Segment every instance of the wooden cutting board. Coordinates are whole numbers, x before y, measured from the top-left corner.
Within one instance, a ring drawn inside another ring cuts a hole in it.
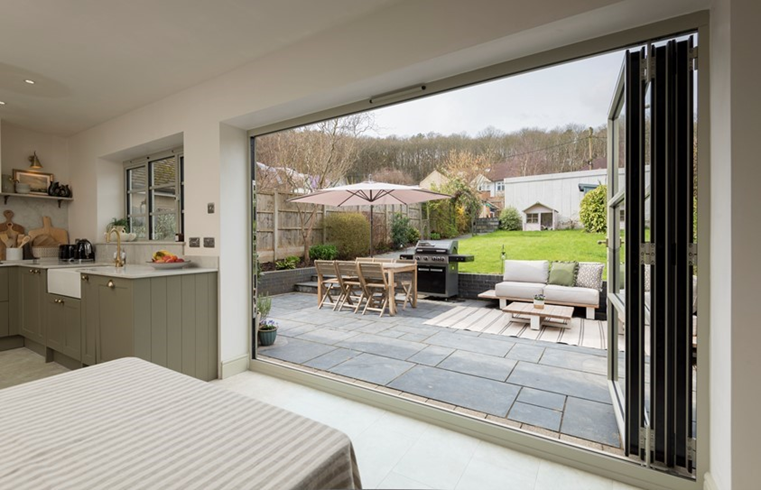
[[[43,219],[43,227],[38,229],[30,230],[29,235],[31,237],[33,246],[54,246],[60,244],[65,244],[69,243],[69,239],[67,230],[52,227],[51,217],[45,216]],[[44,241],[48,245],[40,244],[42,240],[37,239],[45,234],[53,239]]]
[[[5,231],[10,236],[15,237],[20,234],[24,234],[26,229],[22,226],[14,223],[13,224],[12,219],[14,215],[13,211],[9,210],[4,211],[4,215],[6,218],[6,222],[0,225],[0,231]]]

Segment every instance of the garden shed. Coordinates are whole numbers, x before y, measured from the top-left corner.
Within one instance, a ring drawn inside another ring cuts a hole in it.
[[[558,223],[558,211],[537,201],[536,203],[523,210],[524,218],[523,231],[555,230]]]

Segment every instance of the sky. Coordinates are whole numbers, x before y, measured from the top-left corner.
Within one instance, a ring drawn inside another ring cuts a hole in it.
[[[376,129],[371,135],[380,137],[392,135],[405,136],[431,132],[443,134],[464,133],[474,136],[489,126],[508,133],[529,127],[549,129],[573,123],[596,128],[605,124],[612,97],[623,61],[623,50],[599,56],[539,70],[380,109],[374,111]]]

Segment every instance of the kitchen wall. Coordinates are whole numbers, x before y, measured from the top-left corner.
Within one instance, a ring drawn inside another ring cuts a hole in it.
[[[55,180],[64,183],[70,183],[68,152],[68,142],[67,138],[35,132],[3,121],[0,124],[0,168],[3,175],[12,175],[13,169],[28,169],[30,162],[26,159],[36,151],[43,167],[42,172],[54,174]],[[59,209],[57,201],[17,197],[10,196],[7,204],[0,198],[0,217],[6,209],[14,212],[13,221],[29,230],[42,227],[42,216],[50,216],[54,227],[68,229],[68,203],[64,202]],[[75,188],[75,198],[77,193]]]

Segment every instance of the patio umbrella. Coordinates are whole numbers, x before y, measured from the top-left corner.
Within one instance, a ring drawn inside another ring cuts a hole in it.
[[[316,204],[341,207],[348,206],[370,205],[370,255],[373,256],[373,210],[375,205],[411,204],[450,198],[450,195],[435,192],[416,186],[410,186],[368,181],[360,183],[323,189],[310,194],[289,199],[290,202]]]

